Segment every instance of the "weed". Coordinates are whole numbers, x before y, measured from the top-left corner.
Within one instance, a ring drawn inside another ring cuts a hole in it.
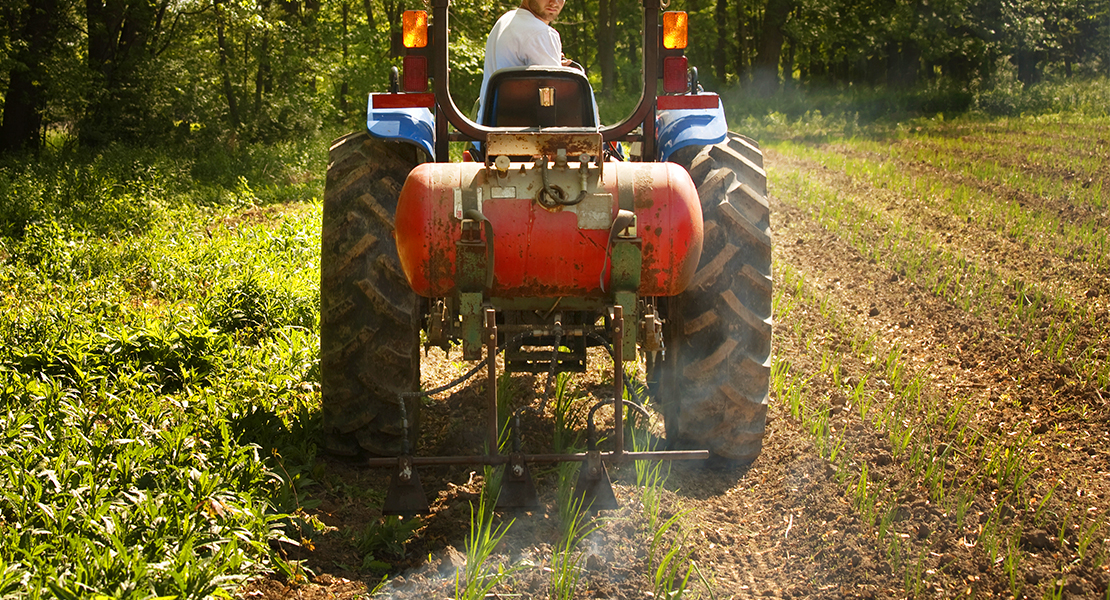
[[[306,577],[304,566],[283,556],[285,546],[309,544],[322,525],[294,514],[313,505],[307,495],[315,484],[309,475],[315,447],[313,419],[316,360],[318,204],[291,205],[277,245],[270,226],[242,225],[235,231],[197,239],[197,222],[219,221],[224,215],[161,205],[178,184],[153,174],[142,191],[132,181],[143,168],[132,161],[97,182],[80,166],[66,176],[106,202],[111,194],[131,193],[141,217],[124,210],[85,211],[87,198],[56,211],[47,199],[39,208],[53,212],[56,220],[31,223],[0,244],[17,252],[0,260],[0,396],[2,429],[19,435],[0,437],[0,471],[10,483],[0,493],[5,515],[40,532],[19,542],[4,537],[0,586],[13,576],[29,595],[126,595],[128,589],[189,598],[232,592],[246,576],[276,570],[293,581]]]
[[[403,556],[407,545],[414,535],[423,525],[420,518],[404,519],[400,517],[385,516],[377,520],[371,521],[362,531],[352,532],[354,545],[367,560],[383,557],[399,558]]]

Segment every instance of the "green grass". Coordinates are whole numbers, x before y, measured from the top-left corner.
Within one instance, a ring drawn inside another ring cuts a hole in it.
[[[287,175],[307,167],[294,161],[270,177],[236,180],[229,189],[217,181],[188,182],[205,164],[113,148],[94,157],[46,157],[40,164],[0,166],[0,186],[8,196],[0,240],[0,555],[4,556],[0,587],[16,585],[26,597],[205,597],[233,591],[253,573],[276,572],[293,581],[306,577],[302,566],[286,559],[280,545],[309,543],[319,524],[304,512],[316,503],[310,496],[318,381],[317,320],[318,182],[288,187]],[[288,199],[292,193],[303,201],[273,211],[243,208]]]

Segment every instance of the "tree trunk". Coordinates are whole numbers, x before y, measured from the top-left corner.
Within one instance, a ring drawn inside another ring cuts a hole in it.
[[[921,53],[916,43],[910,39],[899,45],[890,44],[888,48],[886,82],[889,87],[908,89],[916,85],[918,80],[921,60]]]
[[[749,16],[747,12],[747,2],[744,0],[737,0],[737,45],[735,59],[735,71],[740,82],[743,83],[747,77],[749,65],[748,50],[748,22]]]
[[[782,62],[782,79],[788,90],[793,83],[793,73],[795,66],[795,45],[793,40],[787,39],[785,42],[785,53]]]
[[[0,151],[9,152],[25,150],[38,150],[40,146],[40,134],[46,102],[44,81],[49,77],[46,65],[53,51],[62,20],[57,0],[32,0],[30,5],[21,7],[17,18],[22,24],[18,39],[23,41],[14,55],[4,102],[2,121],[0,125]]]
[[[348,107],[347,96],[349,92],[348,74],[349,45],[348,47],[349,26],[348,28],[349,6],[348,1],[343,1],[341,8],[341,26],[342,78],[341,88],[339,94],[339,100],[340,110],[343,115],[347,115]]]
[[[1021,46],[1016,54],[1016,60],[1018,72],[1018,79],[1025,87],[1039,82],[1041,78],[1040,68],[1039,64],[1041,57],[1041,53]]]
[[[727,25],[728,9],[728,0],[717,0],[716,5],[715,16],[717,29],[716,52],[714,59],[714,70],[718,88],[723,88],[727,80],[727,63],[729,39],[729,29]]]
[[[220,69],[224,93],[229,113],[229,123],[233,131],[237,129],[241,122],[228,64],[228,49],[224,26],[223,4],[227,0],[215,0],[217,39]]]
[[[612,97],[616,85],[615,54],[616,41],[615,36],[615,0],[598,0],[598,26],[597,30],[598,46],[598,58],[602,79],[602,95],[606,97]]]
[[[782,50],[785,38],[783,29],[794,7],[794,0],[768,0],[765,10],[758,52],[753,62],[754,78],[754,86],[758,94],[766,96],[774,94],[780,88],[779,67]]]
[[[363,0],[363,7],[367,18],[367,22],[370,30],[373,31],[376,29],[376,24],[371,0]]]
[[[87,53],[88,67],[98,78],[87,93],[89,99],[88,108],[79,125],[79,137],[82,145],[95,146],[114,140],[142,137],[147,134],[151,125],[150,117],[153,113],[150,100],[148,83],[143,79],[143,69],[153,57],[151,45],[157,38],[156,24],[161,22],[167,4],[156,5],[153,0],[85,0],[87,32]]]
[[[40,144],[39,132],[42,122],[42,111],[45,104],[42,86],[33,75],[28,65],[17,64],[10,70],[8,88],[4,104],[2,125],[0,125],[0,152],[16,152],[24,150],[38,151]]]
[[[255,84],[253,108],[253,113],[256,119],[261,115],[263,103],[263,93],[268,90],[267,85],[270,79],[271,66],[269,54],[270,44],[270,34],[268,30],[262,32],[262,38],[260,42],[258,53],[258,63],[255,80]],[[225,94],[227,89],[225,86]]]

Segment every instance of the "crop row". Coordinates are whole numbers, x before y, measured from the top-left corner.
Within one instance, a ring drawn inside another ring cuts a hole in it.
[[[1087,302],[1067,281],[1038,278],[1031,280],[1014,268],[1006,269],[1005,261],[987,254],[970,257],[945,242],[947,236],[896,210],[887,210],[866,194],[873,188],[851,193],[808,176],[800,170],[780,169],[777,191],[811,214],[813,219],[854,247],[862,256],[872,259],[968,312],[990,319],[1001,330],[1030,350],[1069,364],[1086,380],[1102,387],[1110,383],[1110,366],[1104,354],[1110,346],[1110,327],[1099,304]],[[784,150],[808,156],[812,151],[785,145]],[[1105,237],[1095,236],[1091,242],[1101,248],[1107,244]]]
[[[955,594],[972,574],[953,571],[947,554],[933,551],[932,539],[942,535],[971,549],[985,568],[984,575],[1016,597],[1028,592],[1025,572],[1046,559],[1030,547],[1028,541],[1037,531],[1048,531],[1061,556],[1047,565],[1062,583],[1074,565],[1084,564],[1096,571],[1107,562],[1106,523],[1054,496],[1056,486],[1044,479],[1036,445],[1028,433],[1011,436],[977,428],[973,416],[986,408],[979,399],[941,392],[927,364],[914,364],[901,346],[861,332],[857,324],[843,313],[833,296],[808,283],[804,273],[782,263],[775,265],[779,280],[775,297],[778,348],[772,374],[773,398],[811,435],[820,453],[834,466],[837,479],[860,516],[868,525],[895,572],[902,574],[906,592],[916,596],[932,586]],[[930,531],[907,530],[900,523],[920,493],[936,515]],[[1046,597],[1058,597],[1062,586],[1049,582],[1041,589]],[[879,454],[868,449],[877,432],[885,441]],[[803,358],[797,365],[781,358],[785,354]],[[1016,424],[1014,431],[1031,429]]]

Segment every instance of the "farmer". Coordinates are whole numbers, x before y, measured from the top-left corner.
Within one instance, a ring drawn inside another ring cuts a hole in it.
[[[565,0],[522,0],[520,7],[506,13],[496,22],[489,35],[486,46],[483,79],[480,98],[483,104],[486,89],[491,75],[498,70],[506,68],[532,66],[570,66],[572,62],[563,56],[560,34],[551,26],[562,10]],[[480,107],[478,114],[482,114]]]

